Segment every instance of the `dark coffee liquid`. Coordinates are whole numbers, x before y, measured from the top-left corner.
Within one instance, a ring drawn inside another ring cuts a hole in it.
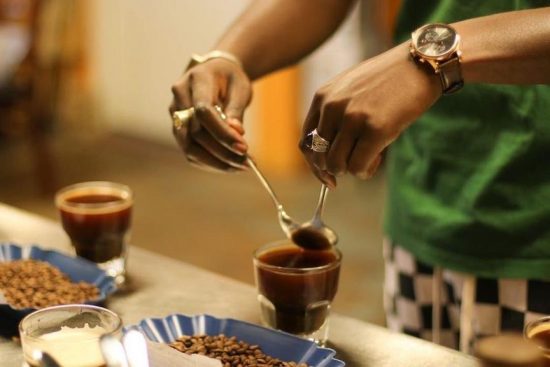
[[[115,195],[93,194],[78,194],[67,198],[66,197],[65,202],[76,204],[104,204],[113,203],[112,211],[107,208],[98,212],[91,210],[75,210],[64,208],[60,208],[61,218],[63,227],[71,239],[72,243],[76,250],[77,255],[98,263],[102,263],[121,256],[123,251],[124,241],[125,235],[129,228],[131,219],[131,205],[114,205],[124,199]]]
[[[297,269],[328,266],[321,270],[307,273],[278,271],[276,268],[256,267],[259,292],[271,302],[275,307],[276,328],[295,334],[308,334],[317,330],[323,325],[328,313],[328,307],[310,307],[315,304],[320,304],[325,300],[327,305],[335,296],[337,290],[340,268],[337,255],[334,251],[307,250],[294,246],[271,250],[259,256],[259,262],[273,266]]]
[[[331,246],[331,244],[325,235],[321,232],[312,228],[307,227],[305,228],[301,228],[293,232],[291,236],[292,241],[297,245],[305,249],[314,250],[328,250]]]

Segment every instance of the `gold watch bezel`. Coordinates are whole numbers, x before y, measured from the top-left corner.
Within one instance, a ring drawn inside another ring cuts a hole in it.
[[[418,57],[420,61],[437,62],[444,61],[450,59],[456,52],[460,58],[460,50],[458,50],[460,43],[460,36],[457,32],[455,28],[447,24],[443,23],[430,23],[418,28],[411,35],[411,39],[410,50],[412,57]],[[427,55],[420,51],[418,47],[418,39],[423,32],[427,29],[435,27],[443,27],[449,29],[453,32],[455,38],[451,47],[445,52],[437,56]]]

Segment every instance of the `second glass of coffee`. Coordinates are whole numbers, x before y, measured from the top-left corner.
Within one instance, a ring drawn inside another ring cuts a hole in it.
[[[254,261],[255,277],[261,311],[261,318],[264,325],[310,339],[323,346],[328,339],[329,316],[331,304],[337,292],[341,259],[340,250],[333,248],[326,250],[306,250],[286,240],[270,243],[254,252]]]
[[[95,181],[75,184],[62,189],[55,195],[55,202],[60,214],[62,224],[64,229],[70,238],[77,255],[92,261],[96,263],[110,275],[114,277],[119,285],[124,282],[126,260],[127,244],[129,237],[133,199],[131,190],[127,186],[111,182]]]

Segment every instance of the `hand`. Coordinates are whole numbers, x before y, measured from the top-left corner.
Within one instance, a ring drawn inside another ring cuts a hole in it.
[[[407,126],[429,108],[441,96],[441,86],[436,76],[428,71],[421,69],[409,58],[408,45],[402,44],[384,53],[363,62],[336,77],[318,90],[311,105],[304,124],[300,148],[315,175],[330,188],[336,187],[336,177],[348,172],[362,179],[367,179],[374,174],[381,160],[381,153]],[[326,153],[313,152],[308,146],[307,134],[316,128],[320,136],[332,143]]]
[[[224,172],[245,170],[249,168],[245,165],[245,156],[248,146],[243,136],[244,132],[242,124],[244,111],[251,99],[251,87],[249,79],[242,69],[233,62],[222,59],[213,59],[189,69],[172,87],[173,99],[169,109],[171,115],[175,111],[194,107],[195,112],[188,124],[180,129],[173,129],[174,136],[191,164],[203,169]],[[228,118],[224,121],[213,106],[220,105]]]

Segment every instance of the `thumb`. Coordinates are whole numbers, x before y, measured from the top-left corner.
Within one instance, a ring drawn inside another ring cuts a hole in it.
[[[250,83],[244,78],[237,77],[232,79],[228,87],[227,94],[227,102],[225,108],[225,112],[230,123],[240,123],[242,126],[244,112],[251,99],[251,90]]]

